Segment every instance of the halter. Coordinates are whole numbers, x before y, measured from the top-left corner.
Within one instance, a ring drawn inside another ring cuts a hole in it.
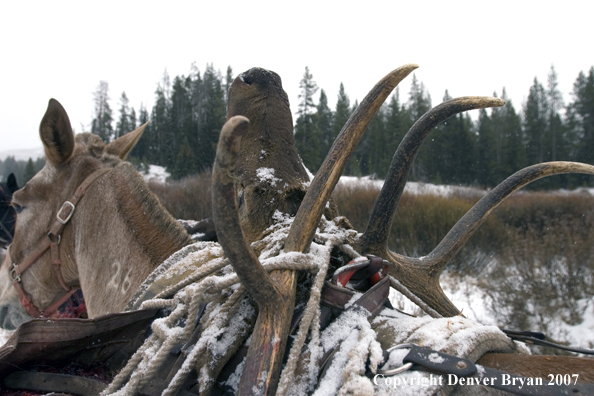
[[[22,305],[32,317],[49,317],[65,302],[75,293],[81,289],[79,285],[68,287],[64,281],[61,272],[61,264],[59,247],[61,240],[61,235],[65,227],[71,218],[78,202],[84,195],[89,186],[97,179],[111,170],[111,168],[102,168],[89,175],[77,189],[69,201],[65,201],[56,215],[56,219],[51,226],[46,238],[43,239],[39,247],[25,258],[20,264],[13,262],[10,275]],[[21,275],[43,255],[49,249],[51,253],[51,260],[57,275],[58,280],[65,292],[59,299],[44,309],[38,310],[34,305],[30,297],[25,291],[21,283]],[[9,247],[6,254],[9,260],[12,261]]]

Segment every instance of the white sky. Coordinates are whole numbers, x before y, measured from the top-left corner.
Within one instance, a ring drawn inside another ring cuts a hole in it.
[[[150,110],[157,84],[166,68],[171,77],[188,74],[194,61],[202,73],[208,62],[224,73],[229,64],[236,75],[256,65],[276,71],[281,76],[295,112],[299,85],[305,66],[309,67],[318,86],[325,89],[333,109],[341,81],[352,102],[363,98],[371,87],[389,71],[407,63],[420,64],[415,76],[429,89],[434,106],[441,101],[446,88],[452,96],[500,94],[503,86],[519,112],[535,76],[545,85],[550,66],[554,64],[566,101],[580,70],[586,72],[594,63],[592,19],[594,2],[566,0],[562,2],[510,1],[485,2],[475,1],[326,1],[303,0],[290,4],[278,1],[103,1],[8,1],[0,3],[0,75],[3,79],[0,100],[0,151],[39,147],[38,126],[50,98],[57,98],[66,108],[76,132],[87,131],[93,115],[93,93],[101,79],[109,83],[112,110],[116,118],[120,94],[125,91],[136,111],[142,101]],[[407,100],[411,76],[400,85],[400,100]]]

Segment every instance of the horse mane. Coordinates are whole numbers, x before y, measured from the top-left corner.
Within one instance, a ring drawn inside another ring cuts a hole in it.
[[[127,226],[130,233],[140,244],[154,266],[158,265],[174,253],[193,241],[182,226],[167,211],[156,196],[152,193],[140,175],[130,163],[122,161],[115,167],[116,171],[113,176],[118,209],[128,221]]]
[[[86,151],[92,157],[99,159],[103,163],[114,168],[109,176],[113,181],[112,185],[117,204],[117,210],[121,212],[123,218],[127,219],[126,224],[130,235],[137,241],[149,258],[152,265],[157,266],[172,254],[193,241],[185,230],[169,213],[154,194],[149,189],[141,176],[132,164],[106,152],[104,143],[98,136],[88,133],[82,133],[75,136],[76,143],[75,154]]]

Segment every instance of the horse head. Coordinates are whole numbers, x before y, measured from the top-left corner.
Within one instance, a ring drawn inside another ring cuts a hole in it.
[[[66,112],[59,102],[52,99],[41,122],[40,135],[46,154],[46,165],[24,187],[13,194],[12,205],[17,213],[15,236],[2,264],[0,276],[0,325],[5,328],[14,328],[21,322],[34,316],[48,316],[54,314],[61,297],[80,287],[83,292],[89,317],[120,311],[153,268],[172,253],[190,242],[188,235],[166,211],[149,191],[138,172],[124,160],[141,136],[145,125],[105,145],[98,136],[87,133],[74,135]]]

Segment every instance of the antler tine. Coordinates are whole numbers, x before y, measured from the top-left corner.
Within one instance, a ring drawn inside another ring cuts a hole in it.
[[[387,247],[387,242],[393,219],[394,214],[405,186],[407,178],[413,162],[420,148],[424,141],[434,128],[450,117],[461,112],[481,108],[501,106],[505,103],[502,99],[487,97],[463,97],[447,101],[435,107],[422,116],[411,128],[400,144],[393,158],[385,181],[381,191],[374,205],[367,228],[357,244],[361,253],[369,253],[388,258],[394,265],[392,271],[396,273],[396,277],[408,287],[413,294],[419,296],[433,295],[432,301],[428,306],[436,310],[432,315],[453,316],[459,314],[458,310],[446,297],[439,284],[439,277],[435,280],[420,274],[399,274],[396,268],[415,268],[423,265],[419,260],[399,255],[389,251]]]
[[[422,116],[411,128],[403,139],[393,157],[386,179],[373,208],[366,230],[360,240],[360,248],[363,253],[371,252],[382,253],[387,250],[387,241],[396,209],[405,186],[410,169],[417,154],[424,141],[434,128],[450,117],[458,113],[470,110],[482,108],[502,106],[505,102],[501,99],[488,97],[462,97],[449,100],[435,107]]]
[[[525,168],[513,174],[492,190],[474,205],[456,224],[448,233],[436,248],[428,255],[419,259],[414,259],[388,252],[388,256],[394,265],[389,271],[411,292],[418,297],[443,316],[453,316],[460,313],[455,307],[445,296],[439,284],[439,278],[445,266],[453,257],[492,211],[498,206],[510,195],[524,186],[538,179],[556,174],[569,173],[575,173],[594,174],[594,166],[586,164],[573,162],[549,162],[535,165]],[[421,279],[425,284],[418,284]]]
[[[573,162],[558,161],[537,164],[525,168],[515,173],[506,179],[481,199],[459,220],[438,245],[423,261],[425,266],[430,267],[430,271],[434,273],[441,273],[446,264],[450,261],[491,212],[496,208],[509,196],[526,185],[538,179],[557,174],[572,173],[594,174],[594,166],[588,164]]]
[[[275,271],[270,276],[264,269],[245,238],[239,222],[237,196],[234,186],[234,178],[235,163],[239,152],[241,136],[247,132],[249,120],[242,116],[233,116],[225,123],[220,135],[215,162],[213,168],[213,218],[218,239],[241,282],[258,304],[259,311],[237,394],[254,394],[254,388],[260,394],[271,395],[275,393],[293,312],[296,286],[295,271]]]
[[[303,251],[308,249],[313,238],[316,226],[320,218],[333,190],[337,183],[345,167],[352,152],[359,142],[366,128],[391,92],[405,77],[419,66],[415,64],[406,64],[390,73],[377,83],[364,99],[342,129],[311,184],[302,202],[285,243],[285,251]]]
[[[243,116],[233,116],[225,123],[220,134],[212,175],[212,185],[213,219],[218,239],[240,280],[261,308],[281,297],[268,273],[264,269],[244,236],[239,222],[237,196],[234,185],[234,176],[235,164],[240,148],[241,136],[247,132],[250,120]]]

